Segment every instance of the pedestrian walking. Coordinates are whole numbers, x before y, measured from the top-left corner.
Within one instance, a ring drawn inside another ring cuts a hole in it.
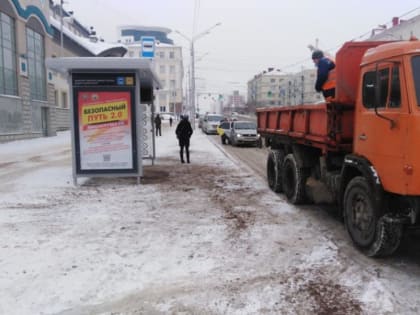
[[[190,163],[190,151],[189,153],[190,138],[193,132],[192,128],[187,115],[183,115],[182,117],[181,115],[181,120],[178,124],[175,132],[179,141],[180,151],[180,157],[181,163],[185,163],[183,156],[183,152],[185,147],[186,157],[187,164],[188,163]]]
[[[162,136],[161,131],[161,118],[159,114],[157,114],[154,120],[156,133],[156,136]]]
[[[170,127],[172,127],[173,121],[172,115],[169,119]]]

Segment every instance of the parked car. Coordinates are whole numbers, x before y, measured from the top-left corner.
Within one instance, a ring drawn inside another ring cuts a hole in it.
[[[217,134],[217,127],[220,123],[220,121],[224,119],[224,116],[223,115],[213,114],[206,114],[204,117],[203,122],[202,129],[204,133],[209,134]]]
[[[260,136],[257,131],[256,123],[249,121],[232,121],[230,124],[230,128],[228,134],[229,143],[234,146],[241,145],[253,145],[258,147],[262,147],[262,141]]]
[[[204,115],[199,115],[198,124],[198,128],[202,128],[204,117]]]
[[[229,140],[229,135],[231,122],[227,121],[223,121],[218,125],[217,129],[217,133],[221,138],[221,142],[222,144],[226,144]]]
[[[175,115],[172,113],[165,112],[161,112],[160,115],[161,119],[164,120],[168,121],[171,117],[174,121],[175,119]]]

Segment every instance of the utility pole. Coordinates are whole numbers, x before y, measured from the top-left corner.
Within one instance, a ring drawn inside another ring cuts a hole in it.
[[[195,98],[195,63],[194,42],[192,39],[191,44],[191,77],[192,75],[191,82],[191,99],[190,97],[191,103],[191,117],[193,125],[193,129],[195,129],[195,103],[196,105]]]
[[[222,24],[219,22],[206,30],[190,38],[186,36],[180,32],[176,30],[175,32],[182,36],[183,37],[188,41],[190,42],[190,46],[191,68],[191,73],[190,84],[191,92],[190,96],[191,108],[191,120],[193,129],[195,129],[195,120],[196,110],[195,105],[196,107],[195,96],[196,92],[195,91],[195,61],[194,42],[200,38],[210,33],[211,30],[216,27]]]

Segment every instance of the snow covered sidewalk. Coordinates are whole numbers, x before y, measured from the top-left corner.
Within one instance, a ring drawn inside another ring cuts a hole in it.
[[[191,164],[179,163],[178,144],[174,133],[175,127],[164,125],[162,137],[157,137],[157,160],[154,166],[146,166],[142,183],[138,186],[134,178],[100,178],[80,180],[81,185],[74,187],[72,183],[70,140],[70,132],[61,133],[56,137],[14,142],[0,145],[0,314],[284,314],[390,314],[402,309],[396,302],[399,298],[388,291],[389,282],[381,282],[371,275],[371,269],[359,270],[340,257],[338,246],[322,233],[321,229],[299,210],[289,205],[279,196],[274,194],[252,172],[228,159],[198,128],[191,139]]]

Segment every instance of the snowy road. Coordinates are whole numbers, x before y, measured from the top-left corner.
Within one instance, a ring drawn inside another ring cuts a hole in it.
[[[158,158],[154,166],[146,166],[141,186],[133,179],[85,179],[79,187],[72,186],[69,133],[63,133],[56,137],[0,144],[0,297],[0,314],[331,314],[418,314],[420,310],[420,259],[416,247],[404,248],[395,257],[385,260],[373,260],[365,257],[353,248],[341,224],[325,211],[312,207],[297,208],[286,203],[282,196],[271,193],[262,177],[235,157],[230,159],[206,136],[197,129],[192,139],[191,165],[179,163],[177,142],[171,129],[164,125],[162,137],[157,138]]]

